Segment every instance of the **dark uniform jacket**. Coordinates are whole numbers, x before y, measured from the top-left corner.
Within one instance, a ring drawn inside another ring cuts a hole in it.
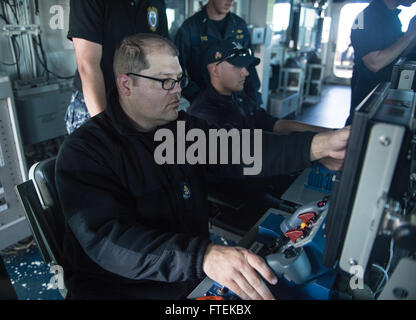
[[[70,22],[69,26],[68,39],[77,38],[84,39],[102,45],[103,49],[101,64],[107,93],[115,84],[113,70],[113,58],[117,45],[126,37],[138,33],[155,33],[168,38],[168,30],[165,1],[163,0],[70,0]],[[76,89],[82,92],[82,84],[78,70],[75,76],[74,85]]]
[[[354,65],[352,81],[351,113],[374,88],[381,82],[386,81],[390,81],[393,67],[395,60],[393,62],[376,73],[368,69],[361,58],[374,51],[383,50],[391,46],[403,35],[401,23],[398,16],[400,9],[390,10],[382,0],[373,0],[367,8],[363,11],[355,22],[351,34],[351,43],[354,49]],[[346,124],[350,124],[351,118],[349,118]]]
[[[270,115],[262,108],[258,106],[244,96],[235,94],[229,95],[222,95],[209,83],[207,87],[193,102],[187,112],[192,115],[200,118],[220,127],[226,127],[227,124],[234,128],[243,129],[260,129],[271,132],[278,118]]]
[[[175,43],[180,53],[179,57],[183,69],[187,71],[191,81],[189,85],[182,92],[185,97],[191,102],[195,99],[199,92],[205,88],[209,82],[209,75],[203,60],[204,54],[207,48],[215,41],[229,39],[237,41],[245,48],[251,48],[251,44],[250,35],[244,20],[231,12],[227,14],[227,25],[224,37],[209,18],[204,8],[186,20],[178,31],[175,38]],[[244,90],[248,97],[260,105],[262,103],[261,96],[258,92],[260,85],[260,81],[255,67],[250,67],[248,70],[250,74],[247,78]]]
[[[158,143],[153,140],[155,132],[143,133],[136,131],[118,104],[118,94],[113,90],[106,110],[82,126],[67,138],[58,155],[56,167],[56,184],[67,226],[64,244],[64,270],[65,282],[71,297],[79,298],[146,299],[169,299],[184,298],[204,276],[202,266],[204,254],[209,241],[208,224],[208,205],[205,178],[207,171],[213,172],[220,176],[242,176],[242,165],[158,165],[154,159],[154,151]],[[309,158],[313,133],[301,133],[283,137],[264,132],[263,137],[262,175],[272,175],[288,170],[297,170],[311,165]],[[186,121],[186,129],[202,128],[208,136],[207,123],[180,111],[178,120]],[[173,121],[164,127],[172,130],[176,137],[177,121]]]
[[[238,95],[234,93],[231,95],[222,95],[209,83],[206,89],[200,93],[188,109],[187,113],[197,117],[217,126],[224,128],[230,127],[240,129],[261,129],[272,133],[275,123],[279,119],[271,115],[248,99],[243,95]],[[261,195],[267,192],[279,197],[289,186],[294,181],[292,177],[287,175],[293,172],[285,172],[288,174],[264,178],[264,177],[249,178],[244,181],[240,181],[233,179],[208,176],[209,192],[218,197],[219,194],[228,196],[237,199],[246,200],[251,198],[256,199],[257,195]]]

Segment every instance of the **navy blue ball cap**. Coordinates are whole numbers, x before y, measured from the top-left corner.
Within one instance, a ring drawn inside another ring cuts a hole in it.
[[[208,65],[212,63],[218,63],[226,61],[238,67],[249,67],[258,65],[260,63],[260,59],[255,57],[251,55],[251,50],[243,47],[239,42],[231,40],[222,40],[216,42],[209,46],[206,52],[204,57],[205,65]]]

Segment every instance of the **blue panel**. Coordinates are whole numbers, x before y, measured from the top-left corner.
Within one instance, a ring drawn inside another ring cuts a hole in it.
[[[318,165],[313,167],[308,177],[308,179],[304,186],[307,188],[319,191],[327,194],[331,194],[333,183],[333,178],[336,173],[327,169],[321,165]]]

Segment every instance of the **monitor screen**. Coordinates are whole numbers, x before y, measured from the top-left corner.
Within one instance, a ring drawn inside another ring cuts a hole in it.
[[[378,226],[370,226],[366,229],[366,223],[374,223],[371,216],[376,214],[370,211],[378,205],[374,199],[379,199],[387,191],[386,197],[400,198],[407,187],[406,183],[397,180],[409,179],[409,165],[400,162],[407,162],[408,154],[409,134],[414,112],[414,92],[390,89],[391,83],[380,83],[357,108],[354,114],[347,152],[342,171],[336,176],[325,228],[325,233],[327,240],[323,260],[323,264],[328,267],[334,267],[339,261],[348,241],[348,249],[358,251],[371,248],[375,239],[367,237],[371,229]],[[384,158],[384,153],[377,159],[377,151],[383,144],[387,146],[391,139],[391,145],[395,144],[395,149],[390,152],[387,147],[380,152],[389,152],[389,157]],[[398,134],[390,137],[391,132],[390,128],[399,128]],[[374,136],[377,130],[384,130],[387,134],[378,133],[376,143],[374,143]],[[359,208],[359,201],[366,202],[367,209]],[[357,242],[354,247],[351,240],[355,237]],[[378,224],[381,219],[381,213],[377,213],[379,217]],[[353,263],[359,264],[356,260],[350,259]],[[386,191],[381,186],[384,182]],[[373,230],[375,238],[377,232]],[[361,260],[368,261],[367,257]],[[368,163],[372,156],[372,162]],[[394,181],[395,187],[391,187]]]

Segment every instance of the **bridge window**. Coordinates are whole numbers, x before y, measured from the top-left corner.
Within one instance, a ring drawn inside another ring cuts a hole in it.
[[[407,31],[409,23],[412,17],[416,15],[416,3],[414,3],[411,7],[407,7],[399,6],[400,7],[398,8],[402,10],[400,14],[399,13],[399,18],[402,24],[402,31],[405,32]]]
[[[272,24],[273,30],[276,33],[284,31],[286,31],[289,26],[290,20],[291,7],[291,3],[287,2],[283,2],[279,3],[275,3],[273,7],[273,20]]]
[[[351,3],[344,5],[340,12],[339,24],[336,47],[336,51],[334,61],[334,73],[336,77],[343,78],[352,78],[353,60],[354,56],[352,47],[350,45],[350,37],[351,29],[356,18],[359,13],[365,9],[369,4],[364,2],[362,3]]]
[[[340,78],[351,78],[352,74],[354,54],[353,49],[350,45],[350,35],[353,24],[358,14],[368,6],[368,2],[363,2],[359,3],[351,3],[344,5],[340,12],[339,26],[336,47],[336,51],[334,61],[334,75]],[[406,33],[410,21],[413,16],[416,15],[416,3],[409,7],[399,6],[401,13],[399,14],[399,18],[402,24],[402,31]]]

